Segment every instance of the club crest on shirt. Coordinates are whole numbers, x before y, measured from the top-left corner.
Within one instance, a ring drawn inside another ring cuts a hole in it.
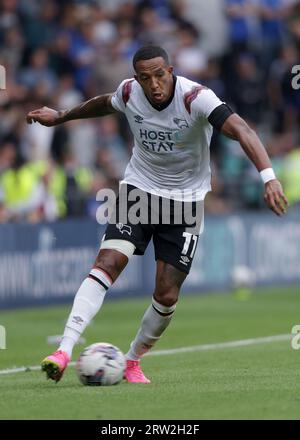
[[[189,127],[188,123],[185,119],[175,118],[174,117],[173,121],[180,129],[184,128],[188,128]]]
[[[141,124],[144,118],[141,116],[137,114],[137,115],[134,116],[135,120],[135,122],[139,123],[140,124]]]
[[[130,236],[132,233],[132,229],[130,225],[125,225],[122,223],[117,223],[116,225],[117,229],[121,232],[122,236],[125,232],[126,233]]]

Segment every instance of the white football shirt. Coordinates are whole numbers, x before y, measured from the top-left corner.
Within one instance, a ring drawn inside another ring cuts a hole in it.
[[[177,76],[174,96],[170,104],[162,110],[156,110],[147,99],[140,84],[135,79],[127,79],[122,82],[112,97],[112,104],[115,109],[125,114],[134,137],[134,146],[131,159],[125,171],[124,179],[121,183],[131,184],[143,190],[160,196],[182,201],[204,200],[206,193],[211,190],[210,153],[209,149],[213,128],[207,119],[213,110],[222,104],[221,100],[209,89],[183,77]]]

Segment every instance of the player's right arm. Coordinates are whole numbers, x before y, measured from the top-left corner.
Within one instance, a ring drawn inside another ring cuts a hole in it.
[[[38,122],[43,125],[48,127],[58,125],[65,122],[77,119],[84,119],[105,116],[116,112],[116,109],[113,107],[111,102],[113,94],[107,94],[98,96],[86,101],[71,109],[58,111],[47,107],[43,107],[29,112],[27,116],[27,123]]]

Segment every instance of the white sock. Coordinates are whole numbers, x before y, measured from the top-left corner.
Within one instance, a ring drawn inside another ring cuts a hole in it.
[[[93,268],[87,278],[83,281],[75,296],[73,306],[65,327],[64,334],[59,349],[65,351],[71,359],[71,357],[73,348],[79,339],[80,336],[91,321],[101,308],[106,292],[113,282],[110,279],[107,274],[99,269]]]
[[[133,342],[131,343],[130,348],[126,355],[126,359],[131,360],[139,360],[142,355],[149,351],[160,338],[162,334],[169,324],[176,308],[176,304],[170,307],[167,307],[160,304],[152,297],[152,303],[146,311],[142,319],[141,326]]]

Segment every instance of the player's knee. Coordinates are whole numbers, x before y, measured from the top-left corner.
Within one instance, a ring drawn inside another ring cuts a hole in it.
[[[104,249],[99,252],[95,261],[94,267],[98,268],[106,272],[110,276],[113,281],[115,281],[125,267],[129,259],[124,255],[116,251],[107,249]]]
[[[179,290],[177,286],[173,286],[161,285],[162,286],[157,286],[153,295],[155,300],[159,303],[167,307],[170,307],[174,305],[177,301],[178,300]]]

